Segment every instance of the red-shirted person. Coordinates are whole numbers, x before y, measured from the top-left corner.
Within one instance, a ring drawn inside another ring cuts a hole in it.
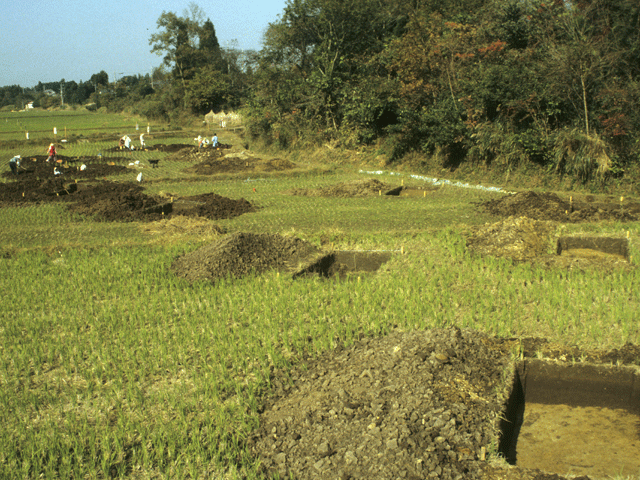
[[[47,162],[48,162],[52,159],[53,159],[55,163],[57,154],[55,144],[53,143],[51,143],[48,150],[48,155]]]

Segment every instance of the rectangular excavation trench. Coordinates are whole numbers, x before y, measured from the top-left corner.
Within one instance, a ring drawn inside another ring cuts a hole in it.
[[[617,478],[640,478],[640,369],[630,367],[612,367],[583,364],[560,365],[539,360],[530,359],[518,364],[511,393],[501,425],[500,452],[509,463],[525,469],[538,469],[549,474],[587,476],[592,479]]]
[[[557,243],[557,255],[564,255],[585,256],[610,255],[620,257],[629,261],[629,244],[628,239],[624,238],[604,237],[559,237]]]
[[[294,274],[293,277],[316,275],[327,278],[345,278],[351,274],[364,274],[376,272],[383,264],[391,258],[391,253],[387,251],[345,251],[332,252],[322,256],[312,264]]]

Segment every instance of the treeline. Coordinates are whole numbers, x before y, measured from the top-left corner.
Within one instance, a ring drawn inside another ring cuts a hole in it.
[[[153,118],[169,121],[179,120],[184,115],[203,114],[211,110],[236,109],[245,103],[250,91],[249,82],[252,75],[251,65],[256,54],[252,52],[239,50],[233,41],[227,49],[220,47],[213,24],[199,7],[192,3],[182,16],[164,11],[157,21],[158,33],[152,34],[149,41],[150,49],[163,57],[163,63],[150,74],[128,76],[112,79],[103,71],[93,75],[87,82],[62,81],[38,84],[34,89],[11,86],[0,88],[0,107],[22,109],[31,101],[34,107],[48,108],[62,106],[88,105],[92,108],[104,108],[116,112],[127,110]]]
[[[194,3],[182,16],[165,11],[157,21],[158,31],[150,37],[150,48],[163,57],[163,64],[149,77],[126,77],[110,83],[104,71],[79,84],[64,82],[65,101],[83,103],[87,100],[115,111],[129,108],[145,116],[172,119],[180,115],[243,108],[249,135],[288,149],[331,142],[345,146],[376,145],[395,160],[415,150],[446,167],[472,161],[508,170],[532,162],[554,172],[586,180],[621,174],[639,159],[640,103],[640,4],[635,0],[307,0],[289,0],[283,12],[268,28],[260,53],[220,47],[213,24]],[[3,99],[28,94],[7,86]],[[40,86],[60,90],[56,84]]]
[[[554,172],[573,175],[585,181],[593,177],[618,174],[632,162],[638,162],[640,123],[640,4],[633,0],[310,0],[289,0],[283,14],[269,29],[264,50],[259,55],[249,110],[251,133],[288,146],[309,142],[325,142],[329,138],[347,145],[378,142],[396,159],[411,151],[422,151],[446,167],[465,162],[480,162],[508,170],[532,161]]]

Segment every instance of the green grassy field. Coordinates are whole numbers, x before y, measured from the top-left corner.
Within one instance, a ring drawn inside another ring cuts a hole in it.
[[[137,124],[140,133],[145,132],[148,125],[156,131],[165,127],[154,122],[150,123],[142,117],[135,115],[128,115],[92,112],[82,109],[51,112],[35,109],[16,112],[0,112],[0,141],[19,140],[26,140],[26,133],[29,132],[29,140],[36,142],[41,140],[60,141],[68,137],[87,136],[98,133],[103,134],[112,134],[116,137],[119,132],[128,133],[133,139]],[[54,127],[57,131],[54,136]]]
[[[261,208],[256,212],[217,223],[229,232],[246,231],[294,235],[318,245],[333,245],[335,249],[392,250],[393,257],[376,275],[342,281],[290,277],[273,273],[220,282],[190,284],[172,275],[169,267],[175,258],[212,240],[189,234],[159,237],[136,223],[104,223],[71,214],[58,204],[0,209],[0,280],[3,292],[0,313],[0,478],[255,478],[256,465],[242,444],[256,424],[260,396],[268,389],[271,369],[289,367],[305,352],[314,355],[361,335],[379,335],[397,328],[407,330],[453,325],[503,336],[543,336],[560,343],[607,349],[640,342],[637,270],[604,274],[599,271],[560,271],[473,255],[465,248],[465,234],[472,226],[498,220],[478,211],[474,203],[499,194],[446,186],[428,197],[318,198],[286,195],[291,188],[316,188],[367,176],[342,166],[320,174],[275,175],[252,178],[196,178],[184,172],[185,163],[161,164],[163,168],[143,170],[149,193],[169,192],[184,195],[212,192],[232,198],[246,198]],[[619,235],[628,230],[633,240],[640,234],[640,224],[568,225],[566,231]],[[62,153],[69,156],[95,155],[113,143],[70,144]],[[156,152],[118,153],[123,163],[134,159],[165,158]],[[161,142],[188,143],[193,135],[185,134]],[[21,146],[23,156],[43,153],[27,144]],[[114,177],[116,181],[135,181],[136,170],[129,175]],[[16,149],[0,148],[7,161]],[[638,259],[638,243],[632,240],[632,255]],[[375,177],[388,182],[398,182],[398,177]],[[0,172],[9,171],[4,161]],[[407,178],[406,184],[421,182]]]

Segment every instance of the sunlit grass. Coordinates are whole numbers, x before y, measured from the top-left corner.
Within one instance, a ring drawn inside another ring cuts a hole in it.
[[[325,248],[393,251],[391,259],[374,275],[335,281],[312,278],[295,279],[273,272],[215,283],[202,281],[192,285],[172,274],[173,259],[210,241],[195,234],[161,240],[141,229],[139,223],[99,222],[69,213],[63,204],[0,208],[0,280],[3,292],[0,319],[0,478],[210,477],[215,478],[256,478],[256,462],[249,457],[243,441],[256,425],[260,397],[268,388],[273,369],[287,368],[305,354],[315,356],[343,342],[349,344],[361,335],[379,335],[394,329],[409,330],[454,325],[505,337],[543,336],[555,342],[593,348],[611,348],[640,341],[637,269],[605,273],[595,270],[553,270],[532,264],[472,255],[466,247],[465,234],[473,226],[497,220],[478,211],[474,203],[497,194],[444,187],[424,197],[323,198],[290,195],[290,189],[323,187],[368,176],[338,170],[326,175],[278,175],[249,178],[207,178],[185,173],[189,162],[161,162],[158,169],[143,168],[147,192],[185,196],[214,192],[230,198],[245,198],[260,208],[256,212],[217,222],[229,232],[251,231],[295,235]],[[563,231],[619,235],[630,232],[632,255],[638,256],[639,224],[605,224],[568,226]],[[112,143],[68,145],[64,155],[90,155]],[[116,153],[123,163],[135,158],[146,161],[148,152]]]

